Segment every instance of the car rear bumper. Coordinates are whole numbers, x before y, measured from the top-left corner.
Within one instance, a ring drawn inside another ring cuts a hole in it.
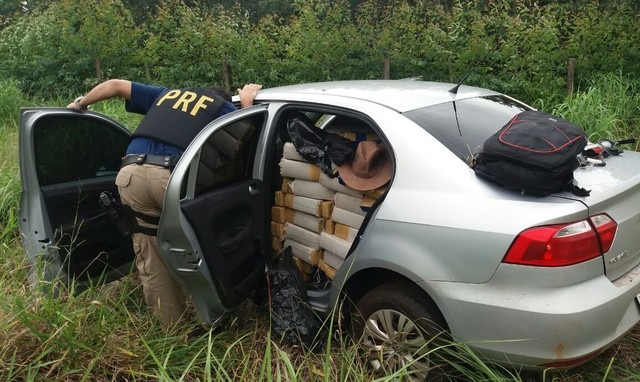
[[[596,355],[617,341],[640,321],[640,278],[636,272],[634,281],[620,287],[616,286],[603,275],[586,280],[571,279],[577,274],[590,274],[598,268],[602,269],[601,259],[593,260],[567,269],[548,269],[501,264],[493,278],[488,283],[478,284],[442,282],[426,282],[422,287],[426,290],[431,290],[444,314],[455,341],[467,343],[487,358],[507,363],[537,368],[559,363],[566,366],[581,363]]]

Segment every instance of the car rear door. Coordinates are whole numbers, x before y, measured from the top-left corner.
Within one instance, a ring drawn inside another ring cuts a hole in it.
[[[200,133],[183,154],[168,183],[158,234],[159,245],[162,256],[191,296],[198,316],[205,323],[214,324],[228,311],[240,304],[258,286],[265,281],[265,262],[270,253],[269,228],[270,201],[273,194],[260,176],[259,146],[264,146],[267,116],[266,106],[256,106],[251,108],[232,113],[211,123]]]
[[[107,117],[92,112],[82,113],[64,108],[24,108],[20,113],[19,148],[20,171],[22,186],[20,205],[20,229],[24,245],[31,267],[31,281],[53,282],[59,280],[66,282],[74,280],[79,287],[99,281],[111,281],[129,273],[134,256],[130,237],[122,235],[100,206],[99,195],[106,190],[116,194],[115,177],[129,141],[130,132]]]

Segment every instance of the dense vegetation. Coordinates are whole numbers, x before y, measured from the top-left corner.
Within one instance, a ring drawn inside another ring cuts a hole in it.
[[[504,91],[549,112],[563,116],[583,126],[591,139],[640,137],[640,44],[640,16],[637,1],[577,0],[563,2],[512,0],[355,1],[285,0],[245,1],[235,6],[233,1],[119,0],[6,0],[0,4],[0,292],[0,381],[107,381],[111,380],[216,381],[370,380],[375,377],[357,355],[354,347],[337,335],[327,338],[327,346],[315,353],[289,347],[270,336],[268,310],[248,304],[221,331],[191,337],[192,324],[166,333],[156,325],[144,304],[136,276],[117,283],[56,297],[32,290],[27,283],[27,265],[20,243],[17,217],[20,188],[18,165],[18,109],[24,106],[61,106],[102,79],[119,77],[168,85],[205,84],[225,85],[222,67],[232,68],[231,90],[250,80],[267,86],[320,80],[382,78],[388,61],[390,78],[421,76],[426,80],[459,81],[488,51],[497,46],[467,79],[467,83]],[[640,332],[638,328],[621,343],[584,366],[561,373],[544,373],[544,381],[640,381]],[[461,344],[455,344],[456,354],[451,356],[452,372],[462,380],[529,381],[527,373],[505,370],[477,359]],[[133,128],[136,119],[124,113],[121,103],[104,102],[95,109]],[[567,60],[576,58],[576,92],[567,96]]]
[[[458,81],[495,46],[496,48],[467,79],[467,83],[489,87],[531,102],[539,98],[560,97],[566,93],[568,59],[575,58],[576,81],[587,81],[601,74],[617,72],[637,78],[640,73],[640,41],[640,16],[637,2],[632,0],[601,1],[593,0],[552,1],[506,0],[351,0],[245,1],[235,5],[230,1],[180,1],[70,0],[38,1],[32,0],[17,8],[0,23],[0,78],[14,78],[25,93],[39,95],[80,94],[100,79],[119,77],[168,85],[219,84],[234,89],[247,82],[259,82],[267,86],[325,80],[383,78],[387,62],[390,78],[421,76],[426,80]],[[225,84],[223,68],[230,68],[232,80]]]

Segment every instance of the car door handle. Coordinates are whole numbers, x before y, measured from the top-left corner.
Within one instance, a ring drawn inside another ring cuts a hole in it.
[[[220,252],[225,252],[233,248],[237,247],[239,242],[243,241],[247,235],[249,231],[248,227],[238,226],[229,230],[225,233],[225,237],[221,240],[217,247]]]
[[[250,184],[249,187],[249,192],[251,195],[255,195],[259,193],[260,192],[260,188],[258,184]]]

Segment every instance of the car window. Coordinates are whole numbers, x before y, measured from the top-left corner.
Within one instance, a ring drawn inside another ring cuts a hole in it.
[[[250,179],[252,175],[253,160],[258,138],[259,128],[263,122],[261,117],[254,117],[237,121],[214,132],[201,147],[196,183],[196,195],[210,189],[220,187],[244,179]]]
[[[75,116],[48,116],[37,121],[34,127],[34,144],[37,178],[41,186],[116,174],[130,139],[127,134],[98,119],[82,118]]]
[[[488,137],[496,132],[515,115],[530,108],[525,105],[507,97],[496,95],[494,96],[472,98],[454,102],[449,102],[411,111],[404,114],[408,118],[417,123],[461,159],[466,161],[483,143]]]

